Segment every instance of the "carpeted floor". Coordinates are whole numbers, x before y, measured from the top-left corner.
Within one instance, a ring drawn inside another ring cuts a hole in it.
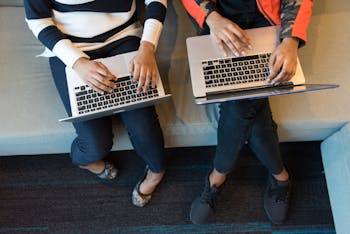
[[[335,233],[319,149],[319,142],[306,142],[302,143],[281,143],[282,154],[294,177],[294,184],[289,219],[283,226],[272,225],[267,219],[263,210],[262,199],[266,177],[266,171],[248,149],[244,150],[219,199],[216,218],[208,225],[198,226],[192,225],[188,215],[191,202],[201,191],[206,173],[210,168],[214,147],[185,148],[167,149],[169,164],[166,176],[157,190],[151,203],[143,208],[134,207],[131,203],[131,191],[143,172],[144,164],[132,151],[113,152],[110,159],[119,164],[120,175],[117,180],[110,182],[101,181],[90,173],[72,166],[68,155],[55,155],[0,157],[0,233],[16,234],[21,233],[148,233],[156,234],[223,233]]]

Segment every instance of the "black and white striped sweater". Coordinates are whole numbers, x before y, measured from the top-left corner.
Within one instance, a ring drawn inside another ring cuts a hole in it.
[[[88,57],[84,51],[98,49],[127,36],[137,36],[141,37],[141,41],[147,41],[153,43],[156,47],[158,42],[163,25],[167,7],[166,0],[145,0],[146,12],[144,29],[137,20],[136,11],[136,0],[24,0],[24,4],[26,13],[26,20],[29,27],[37,38],[44,44],[47,49],[42,55],[45,56],[56,56],[62,60],[67,66],[71,67],[79,57]]]

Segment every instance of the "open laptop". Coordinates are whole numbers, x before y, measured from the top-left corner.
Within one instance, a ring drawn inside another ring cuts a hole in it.
[[[87,85],[77,74],[73,69],[66,67],[66,73],[72,116],[58,120],[71,122],[78,121],[83,121],[98,118],[105,116],[111,115],[125,111],[147,106],[163,101],[169,98],[171,95],[165,93],[158,70],[156,89],[150,87],[147,93],[136,93],[137,83],[133,82],[128,67],[129,61],[138,53],[136,51],[96,60],[102,62],[117,78],[117,86],[111,93],[100,94]]]
[[[193,94],[197,104],[205,104],[237,100],[258,98],[311,91],[323,89],[335,88],[339,85],[317,84],[305,84],[305,78],[298,58],[298,63],[296,73],[290,81],[279,85],[267,84],[265,80],[269,74],[268,63],[270,55],[279,43],[279,26],[266,27],[250,29],[246,31],[251,40],[252,50],[245,50],[246,55],[238,57],[225,57],[212,36],[209,35],[189,37],[186,41]]]

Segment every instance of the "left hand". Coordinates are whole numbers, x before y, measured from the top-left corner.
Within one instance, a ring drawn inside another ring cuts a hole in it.
[[[155,47],[152,43],[146,41],[142,41],[136,56],[130,61],[130,73],[132,74],[134,82],[138,81],[137,93],[146,92],[151,84],[152,89],[156,87],[157,67],[154,53]]]
[[[267,82],[271,84],[277,84],[283,82],[289,81],[295,74],[297,66],[297,54],[299,41],[295,38],[289,37],[291,38],[285,38],[277,47],[270,57],[269,63],[268,65],[270,69],[270,74],[267,79]]]

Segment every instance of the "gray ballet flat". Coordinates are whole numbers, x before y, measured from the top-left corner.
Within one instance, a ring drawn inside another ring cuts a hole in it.
[[[143,182],[147,175],[149,169],[148,166],[147,166],[144,172],[143,176],[136,185],[133,190],[132,195],[132,203],[136,206],[141,207],[143,207],[151,200],[152,194],[153,193],[149,194],[144,194],[140,192],[140,186],[142,182]]]
[[[117,172],[118,172],[116,167],[111,163],[107,161],[103,160],[104,162],[104,169],[101,173],[97,174],[96,174],[100,179],[111,180],[117,177]]]

